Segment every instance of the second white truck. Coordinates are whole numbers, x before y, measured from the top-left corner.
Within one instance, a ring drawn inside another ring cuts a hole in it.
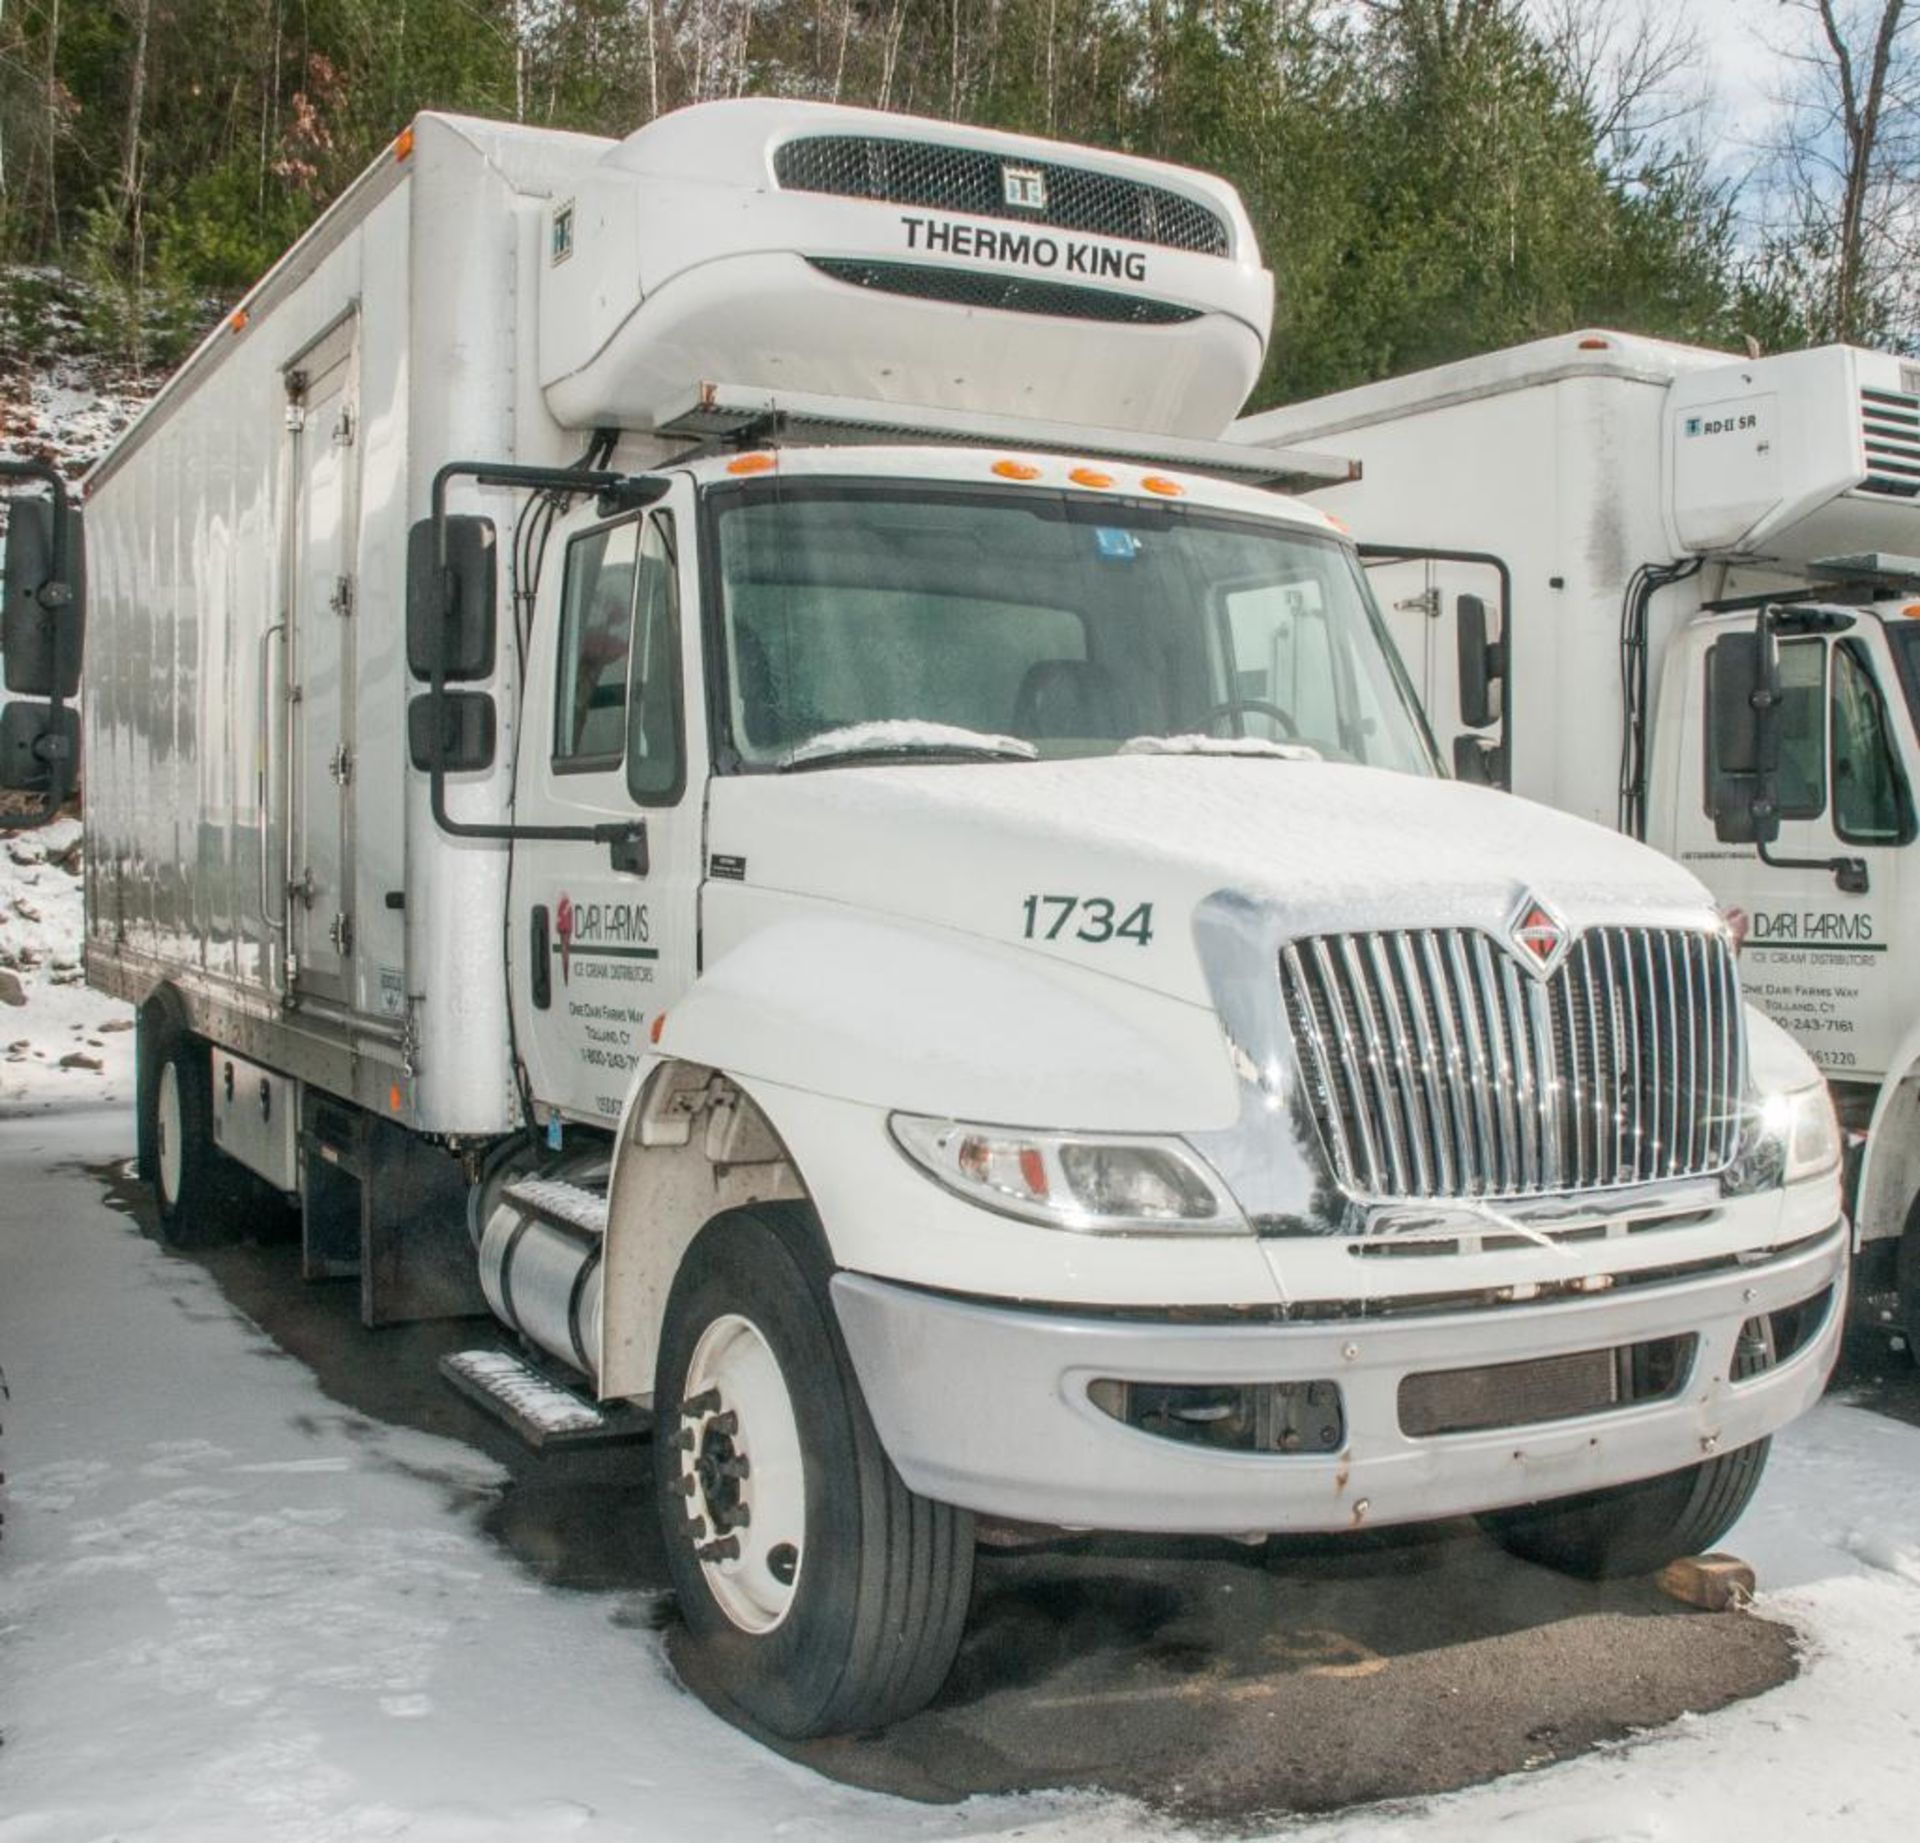
[[[1327,442],[1362,463],[1356,479],[1322,489],[1321,502],[1352,525],[1426,708],[1450,726],[1459,771],[1646,839],[1694,870],[1713,891],[1737,941],[1747,991],[1825,1070],[1853,1146],[1850,1197],[1858,1240],[1856,1303],[1920,1354],[1920,950],[1905,922],[1914,914],[1920,739],[1920,363],[1839,345],[1755,359],[1592,328],[1245,419],[1235,437],[1264,443]],[[1510,625],[1494,612],[1509,582]]]
[[[85,714],[89,978],[139,1007],[141,1158],[176,1241],[243,1230],[262,1188],[299,1202],[307,1274],[356,1276],[367,1320],[489,1309],[511,1336],[455,1368],[541,1439],[652,1423],[654,1484],[677,1596],[708,1683],[784,1735],[876,1727],[934,1695],[959,1644],[980,1525],[1255,1535],[1475,1514],[1516,1553],[1591,1573],[1646,1569],[1712,1543],[1748,1501],[1773,1432],[1818,1396],[1839,1334],[1847,1276],[1837,1128],[1816,1068],[1742,1000],[1729,933],[1693,875],[1616,833],[1446,778],[1349,539],[1282,487],[1346,477],[1347,463],[1218,443],[1264,355],[1271,289],[1238,197],[1217,179],[1109,154],[856,110],[748,102],[684,111],[619,142],[422,116],[188,362],[88,483]],[[35,699],[61,687],[50,638],[77,633],[78,532],[26,496],[9,567],[8,683]],[[49,798],[72,766],[59,712],[27,704],[9,773]]]

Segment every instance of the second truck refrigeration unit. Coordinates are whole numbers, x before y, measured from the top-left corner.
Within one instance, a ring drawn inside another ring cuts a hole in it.
[[[1345,465],[1212,443],[1259,371],[1270,286],[1232,189],[1190,171],[900,117],[758,102],[687,110],[620,143],[423,116],[243,303],[96,471],[86,508],[93,597],[86,707],[90,978],[140,1007],[142,1160],[178,1240],[241,1226],[253,1182],[299,1200],[308,1274],[358,1273],[368,1320],[489,1306],[545,1367],[478,1352],[463,1372],[549,1431],[609,1409],[653,1418],[657,1499],[679,1601],[710,1682],[784,1734],[871,1727],[917,1708],[944,1679],[965,1616],[977,1522],[1250,1535],[1476,1513],[1515,1551],[1592,1573],[1645,1568],[1710,1543],[1746,1502],[1773,1432],[1817,1396],[1838,1338],[1846,1259],[1833,1121],[1812,1063],[1741,1003],[1728,936],[1695,878],[1631,841],[1445,778],[1348,541],[1315,509],[1266,489],[1345,477]],[[62,544],[21,559],[22,633],[61,630]],[[58,717],[18,759],[56,773]],[[19,690],[49,691],[23,637]]]
[[[1920,1355],[1920,950],[1913,939],[1920,748],[1920,365],[1888,354],[1835,346],[1755,359],[1590,329],[1245,419],[1233,433],[1255,443],[1325,442],[1361,460],[1361,477],[1324,497],[1360,536],[1417,554],[1376,557],[1371,575],[1429,712],[1465,715],[1453,748],[1463,771],[1645,838],[1695,870],[1735,928],[1747,990],[1823,1067],[1855,1144],[1856,1295]],[[1480,612],[1496,591],[1485,562],[1419,552],[1493,552],[1513,583],[1510,631]],[[1750,653],[1758,627],[1767,664],[1750,686],[1723,670]],[[1758,738],[1738,708],[1757,692],[1769,719]],[[1766,809],[1757,840],[1748,815],[1757,795]]]

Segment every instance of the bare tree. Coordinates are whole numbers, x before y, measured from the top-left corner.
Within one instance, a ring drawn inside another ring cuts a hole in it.
[[[1596,139],[1617,169],[1660,161],[1688,124],[1698,120],[1704,96],[1701,38],[1687,13],[1653,0],[1547,0],[1537,10],[1538,25],[1559,83],[1591,120]]]
[[[1802,16],[1800,42],[1784,50],[1792,75],[1773,148],[1774,242],[1785,242],[1812,290],[1806,313],[1812,330],[1824,337],[1857,342],[1888,336],[1913,338],[1920,293],[1911,277],[1920,256],[1920,64],[1910,30],[1919,14],[1904,0],[1782,0],[1789,10]]]

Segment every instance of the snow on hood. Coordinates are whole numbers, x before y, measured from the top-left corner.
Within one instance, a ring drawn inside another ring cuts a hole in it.
[[[745,883],[1038,947],[1158,989],[1204,999],[1190,932],[1195,905],[1226,890],[1271,907],[1289,932],[1461,923],[1501,929],[1523,893],[1543,899],[1577,929],[1603,920],[1711,925],[1714,911],[1693,876],[1640,844],[1548,808],[1467,784],[1318,762],[1139,754],[1057,762],[848,767],[790,776],[729,776],[713,784],[708,848],[746,860]],[[1030,922],[1027,898],[1054,896],[1113,905],[1114,922],[1151,903],[1152,945],[1102,934],[1104,910],[1075,914],[1051,941],[1044,937],[1055,909],[1044,902]]]

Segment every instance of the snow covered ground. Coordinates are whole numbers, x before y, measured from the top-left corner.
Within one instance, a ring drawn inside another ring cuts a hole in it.
[[[540,1585],[477,1526],[498,1469],[470,1448],[372,1421],[341,1407],[232,1308],[201,1266],[169,1257],[105,1204],[92,1166],[128,1151],[125,1118],[89,1110],[0,1122],[0,1358],[14,1387],[3,1444],[10,1493],[0,1586],[0,1843],[373,1843],[512,1843],[1018,1837],[1037,1843],[1103,1843],[1168,1834],[1166,1818],[1086,1794],[920,1806],[832,1785],[733,1732],[677,1686],[643,1604]],[[1831,1400],[1780,1441],[1759,1500],[1728,1544],[1758,1566],[1765,1611],[1805,1632],[1807,1670],[1775,1693],[1612,1750],[1428,1803],[1285,1827],[1314,1843],[1485,1838],[1592,1839],[1912,1838],[1920,1756],[1920,1431]]]
[[[133,1039],[131,1008],[86,987],[81,963],[82,899],[79,871],[81,826],[69,818],[41,829],[0,838],[0,1116],[76,1103],[125,1101],[131,1096]]]

